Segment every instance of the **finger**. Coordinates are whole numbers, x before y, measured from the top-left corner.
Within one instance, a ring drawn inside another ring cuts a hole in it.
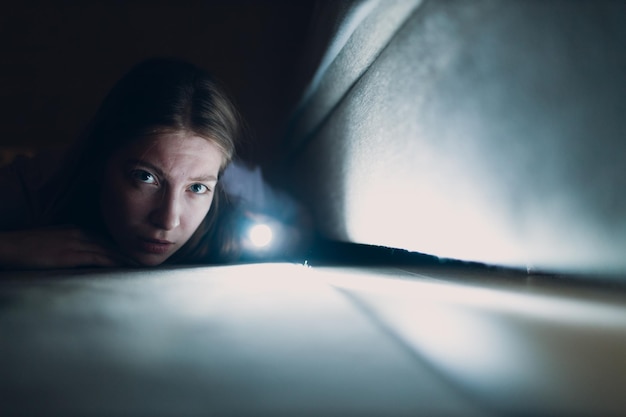
[[[111,243],[78,229],[70,231],[71,236],[70,249],[78,252],[82,252],[88,254],[97,254],[111,258],[119,258],[119,253]]]
[[[81,229],[73,227],[67,229],[71,243],[71,249],[77,252],[73,255],[78,257],[77,261],[81,266],[135,266],[139,265],[135,260],[121,253],[115,245],[110,241]]]
[[[73,260],[74,266],[89,267],[93,266],[104,267],[117,267],[122,266],[125,264],[119,260],[112,257],[107,254],[100,252],[81,252],[77,253]]]
[[[59,268],[85,267],[92,266],[117,266],[117,264],[114,260],[107,256],[97,252],[75,251],[64,251],[57,256],[54,260],[50,260],[46,262],[47,267]],[[44,263],[43,267],[46,267]]]
[[[129,256],[122,253],[116,249],[112,249],[108,247],[104,247],[96,245],[92,249],[88,251],[90,255],[96,258],[101,262],[100,266],[139,266],[140,264],[135,260]]]

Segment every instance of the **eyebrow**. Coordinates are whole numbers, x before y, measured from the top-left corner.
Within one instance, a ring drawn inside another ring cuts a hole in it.
[[[138,159],[130,159],[126,161],[128,165],[142,165],[152,170],[161,177],[166,177],[165,173],[158,167],[151,163],[144,160]],[[217,182],[217,177],[213,175],[202,175],[198,176],[187,179],[193,181],[204,182],[209,181],[213,181]]]

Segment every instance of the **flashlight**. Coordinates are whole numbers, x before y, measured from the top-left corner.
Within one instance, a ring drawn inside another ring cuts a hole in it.
[[[273,238],[273,234],[272,229],[268,224],[264,223],[257,223],[250,226],[248,230],[248,238],[254,247],[261,249],[269,246],[272,242]]]

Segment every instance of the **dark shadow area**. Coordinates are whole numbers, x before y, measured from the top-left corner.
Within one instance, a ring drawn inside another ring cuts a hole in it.
[[[93,0],[83,2],[59,0],[55,1],[30,0],[5,4],[0,17],[0,47],[3,52],[0,74],[0,110],[4,135],[0,139],[0,165],[19,153],[32,153],[42,149],[64,146],[73,141],[96,111],[98,104],[115,81],[139,61],[154,56],[169,56],[188,60],[212,72],[232,93],[249,126],[249,141],[239,151],[244,159],[267,166],[272,164],[278,151],[280,132],[302,89],[302,52],[307,39],[316,0],[293,1],[279,0],[264,1],[248,0],[105,1]]]

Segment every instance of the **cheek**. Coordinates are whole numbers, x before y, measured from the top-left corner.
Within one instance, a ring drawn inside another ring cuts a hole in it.
[[[212,205],[213,196],[212,195],[209,201],[195,201],[188,205],[184,215],[183,220],[186,224],[186,228],[192,233],[195,231],[202,222],[208,213]]]
[[[118,181],[104,186],[101,201],[101,207],[103,215],[109,228],[119,228],[129,224],[137,223],[146,216],[150,205],[149,196],[144,195],[121,181]]]

